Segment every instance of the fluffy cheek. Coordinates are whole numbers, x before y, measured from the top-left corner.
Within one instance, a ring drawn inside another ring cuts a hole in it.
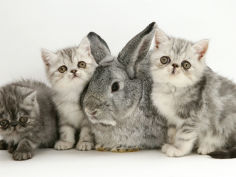
[[[84,80],[82,81],[88,82],[92,76],[94,71],[95,71],[95,68],[97,67],[89,65],[84,69],[79,69],[78,72],[79,79]]]
[[[50,82],[53,86],[57,84],[63,80],[64,80],[65,74],[66,73],[60,73],[57,71],[53,70],[49,70],[49,72],[47,74],[48,78]]]
[[[179,73],[175,73],[177,74],[172,76],[170,74],[170,83],[175,86],[178,87],[184,87],[189,86],[194,84],[196,79],[192,73],[190,72],[179,71]]]
[[[110,108],[103,108],[105,109],[100,108],[99,111],[100,112],[99,115],[95,116],[97,117],[92,117],[88,116],[89,121],[93,124],[99,124],[110,125],[115,126],[116,124],[116,122],[114,118],[114,115],[110,114],[111,112],[112,114],[111,110],[108,109]]]
[[[164,68],[160,67],[152,68],[152,75],[154,82],[161,83],[167,83],[173,85],[177,87],[185,87],[193,84],[197,79],[191,71],[186,72],[181,70],[183,69],[182,68],[178,68],[175,73],[176,74],[172,74],[172,72],[173,68],[170,66],[165,66]]]
[[[1,135],[5,134],[7,130],[5,130],[1,128],[0,129],[0,135]]]
[[[0,127],[0,135],[4,136],[8,136],[13,133],[14,133],[14,128],[13,127],[9,127],[6,129],[1,129]]]
[[[161,67],[159,63],[156,63],[151,66],[151,71],[152,77],[155,83],[156,82],[161,83],[165,83],[169,82],[169,75],[170,71],[169,71],[168,67]]]

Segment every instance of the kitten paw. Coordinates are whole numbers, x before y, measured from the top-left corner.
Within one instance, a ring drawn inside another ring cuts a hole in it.
[[[55,144],[54,148],[57,150],[67,150],[73,148],[74,144],[75,143],[63,141],[59,141]]]
[[[164,152],[167,156],[172,157],[180,157],[185,155],[186,154],[179,149],[174,146],[169,144],[166,144],[162,146],[162,152]]]
[[[197,149],[197,153],[202,155],[206,155],[210,153],[215,151],[216,149],[211,146],[204,145],[203,147],[203,145],[201,146]]]
[[[167,149],[169,145],[170,144],[164,144],[161,149],[162,152],[165,153],[166,153]]]
[[[20,152],[16,151],[12,154],[14,155],[12,156],[14,160],[20,161],[25,160],[31,159],[33,157],[33,153],[31,152]]]
[[[15,151],[17,147],[17,145],[9,144],[8,147],[8,151],[11,155],[14,151],[15,153]]]
[[[93,149],[94,148],[94,144],[92,142],[88,142],[80,141],[82,142],[78,142],[76,146],[76,149],[82,151],[88,151]]]

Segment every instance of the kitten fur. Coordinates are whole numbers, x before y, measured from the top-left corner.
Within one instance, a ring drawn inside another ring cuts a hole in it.
[[[57,127],[57,114],[56,107],[52,100],[52,90],[44,84],[40,82],[28,80],[25,80],[9,84],[0,88],[0,135],[4,138],[0,142],[0,149],[7,149],[8,147],[9,152],[13,153],[13,160],[24,160],[32,158],[33,152],[36,148],[48,148],[53,147],[56,141],[58,136]],[[23,116],[28,118],[27,122],[22,124],[20,120]],[[4,127],[2,122],[7,120],[9,121],[9,126]]]
[[[208,67],[205,62],[205,57],[208,47],[208,40],[202,40],[195,43],[182,39],[167,36],[161,29],[157,28],[155,39],[155,46],[152,52],[151,61],[151,72],[154,83],[152,90],[152,99],[155,106],[157,107],[161,114],[165,116],[168,122],[169,128],[168,134],[169,138],[169,142],[162,147],[162,151],[169,156],[183,156],[190,153],[195,145],[199,154],[205,154],[212,153],[216,157],[220,157],[219,152],[235,145],[236,111],[236,85],[229,80],[217,74]],[[171,61],[166,64],[162,64],[160,60],[162,56],[168,56]],[[183,64],[184,59],[192,65],[189,69],[184,69]],[[217,151],[216,154],[212,152]]]
[[[75,47],[67,48],[60,50],[54,53],[46,49],[42,49],[42,58],[45,64],[47,77],[56,93],[54,97],[54,102],[56,103],[59,113],[60,117],[59,121],[60,129],[60,139],[55,145],[55,149],[60,150],[64,150],[72,148],[76,142],[75,135],[78,130],[80,130],[79,139],[76,146],[76,149],[81,150],[91,150],[93,147],[93,139],[90,130],[89,124],[85,118],[83,113],[79,104],[80,95],[86,85],[90,79],[97,65],[96,62],[91,54],[89,41],[86,36],[81,42],[79,46]],[[78,63],[82,61],[86,63],[86,68],[79,68]],[[66,66],[67,70],[63,73],[60,73],[58,69],[62,66]]]

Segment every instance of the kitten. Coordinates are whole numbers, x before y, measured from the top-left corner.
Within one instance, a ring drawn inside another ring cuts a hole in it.
[[[52,100],[52,90],[44,84],[39,82],[33,81],[26,81],[24,80],[7,85],[0,88],[0,135],[4,138],[0,142],[0,149],[8,149],[13,155],[13,160],[26,160],[32,158],[33,152],[36,148],[42,147],[46,148],[53,147],[57,139],[58,134],[57,131],[57,115],[56,108]]]
[[[79,106],[80,95],[90,79],[94,71],[97,66],[97,64],[91,53],[89,40],[86,36],[81,42],[78,47],[64,48],[66,49],[59,50],[55,53],[45,49],[42,49],[42,58],[45,64],[47,76],[55,92],[54,100],[58,108],[60,117],[59,121],[60,129],[60,139],[55,145],[55,149],[60,150],[64,150],[73,148],[75,141],[75,134],[78,129],[80,130],[80,136],[77,144],[75,149],[82,150],[90,150],[94,147],[93,139],[88,122],[83,113],[80,104]]]
[[[202,40],[195,43],[186,40],[168,36],[161,30],[157,28],[155,39],[155,46],[151,56],[151,73],[154,82],[152,92],[152,100],[162,115],[166,117],[170,128],[168,132],[169,138],[169,142],[162,147],[162,151],[169,156],[183,156],[191,152],[195,145],[199,154],[207,154],[219,150],[223,150],[231,146],[235,143],[236,113],[236,85],[227,79],[218,75],[209,68],[205,62],[205,57],[208,47],[208,40]]]

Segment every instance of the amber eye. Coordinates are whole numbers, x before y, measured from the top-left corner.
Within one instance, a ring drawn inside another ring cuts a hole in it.
[[[186,70],[190,69],[191,65],[188,61],[184,60],[181,64],[184,69]]]
[[[28,120],[28,118],[26,117],[20,117],[19,121],[22,123],[26,123]]]
[[[58,69],[59,72],[62,73],[66,72],[67,70],[67,68],[64,64],[62,67],[61,65]]]
[[[119,90],[119,83],[118,82],[114,82],[112,85],[111,90],[113,92],[115,92]]]
[[[167,64],[170,63],[171,59],[167,56],[163,56],[160,58],[160,62],[163,64]]]
[[[81,68],[86,68],[86,62],[82,61],[81,61],[79,62],[78,63],[78,67]]]
[[[0,121],[0,126],[3,128],[7,128],[9,125],[9,121],[7,120],[4,120]]]

